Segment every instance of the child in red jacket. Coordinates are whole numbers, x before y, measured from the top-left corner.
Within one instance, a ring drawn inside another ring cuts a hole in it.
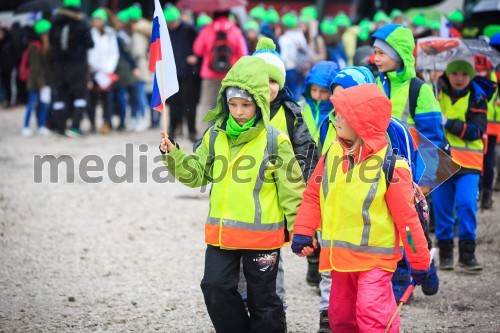
[[[310,255],[316,246],[313,236],[316,229],[321,227],[322,233],[320,263],[320,271],[332,271],[332,285],[328,314],[333,332],[380,332],[384,330],[396,308],[391,286],[391,278],[398,262],[402,257],[403,247],[412,268],[411,273],[416,284],[420,285],[426,280],[429,270],[430,255],[425,237],[413,204],[413,191],[411,175],[407,162],[400,159],[396,160],[394,172],[390,186],[386,185],[386,176],[382,167],[388,148],[388,142],[385,133],[391,117],[391,102],[374,84],[367,84],[346,89],[331,97],[335,107],[337,139],[319,162],[304,193],[304,198],[295,221],[292,251],[300,256]],[[397,317],[389,332],[398,332],[400,323]]]

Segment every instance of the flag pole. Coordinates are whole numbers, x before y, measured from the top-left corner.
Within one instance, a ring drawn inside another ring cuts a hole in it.
[[[165,100],[162,96],[161,99],[162,97],[163,121],[163,126],[164,134],[165,132],[168,136],[167,129],[166,110],[166,98]],[[161,92],[163,93],[165,92],[164,87],[164,82],[163,73],[164,75],[163,66],[163,58],[161,61],[161,75]],[[160,92],[160,96],[162,95]]]

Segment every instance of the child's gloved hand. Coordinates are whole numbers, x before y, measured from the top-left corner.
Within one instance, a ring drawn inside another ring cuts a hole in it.
[[[412,268],[411,272],[411,276],[413,280],[414,280],[416,285],[422,285],[427,279],[429,275],[429,269],[427,270],[413,270]]]
[[[163,138],[162,139],[159,148],[161,153],[164,154],[171,151],[174,147],[178,147],[178,145],[174,142],[169,137],[164,131],[160,131],[161,134]]]
[[[316,242],[312,237],[303,235],[296,234],[293,236],[293,240],[291,246],[293,254],[294,253],[301,256],[308,255],[310,254],[307,248],[311,249],[310,253],[312,253],[315,248],[317,247]]]

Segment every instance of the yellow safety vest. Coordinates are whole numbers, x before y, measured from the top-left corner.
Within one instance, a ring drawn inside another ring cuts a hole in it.
[[[289,136],[287,125],[287,122],[284,107],[280,106],[279,110],[277,112],[274,116],[270,121],[270,125],[274,126],[276,128]]]
[[[483,158],[483,150],[484,146],[481,138],[474,141],[466,141],[451,133],[445,128],[445,135],[450,144],[451,152],[453,160],[463,167],[479,170],[482,170]],[[447,94],[441,91],[439,97],[442,112],[448,119],[466,121],[466,115],[469,105],[470,92],[465,96],[461,98],[452,104],[451,99]]]
[[[317,145],[319,144],[320,132],[319,128],[316,125],[316,120],[318,116],[319,118],[319,111],[314,115],[312,110],[307,102],[302,102],[301,104],[302,112],[302,116],[305,122],[312,137],[316,144]]]
[[[342,272],[363,271],[378,268],[393,272],[396,268],[397,261],[401,259],[403,250],[401,241],[385,199],[387,187],[382,166],[388,148],[383,149],[374,155],[369,157],[346,173],[342,169],[343,149],[339,143],[335,142],[327,153],[325,160],[322,183],[320,187],[320,202],[322,221],[322,238],[320,258],[320,271],[329,271],[333,270]],[[410,169],[405,161],[397,159],[395,167]]]
[[[278,201],[277,188],[273,178],[274,166],[270,161],[269,156],[277,153],[277,148],[280,142],[288,139],[283,133],[279,133],[274,127],[270,126],[268,130],[264,130],[256,137],[245,145],[231,161],[226,160],[230,155],[230,149],[226,133],[213,130],[210,134],[210,144],[211,150],[210,155],[214,156],[212,174],[214,181],[211,191],[209,216],[205,226],[205,239],[207,244],[232,249],[273,249],[282,247],[285,243],[285,235],[286,229],[284,213]],[[248,157],[253,158],[256,163],[250,163]]]
[[[487,120],[488,118],[487,133],[489,135],[493,135],[500,136],[500,107],[496,106],[495,103],[499,98],[498,93],[498,89],[496,89],[492,97],[488,103],[488,107]],[[492,81],[497,82],[497,78],[495,73],[493,71],[490,78]]]

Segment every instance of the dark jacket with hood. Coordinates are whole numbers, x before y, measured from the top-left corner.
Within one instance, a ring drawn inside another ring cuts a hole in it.
[[[273,119],[282,105],[284,108],[288,133],[297,160],[300,164],[304,179],[307,182],[318,161],[317,147],[309,132],[306,124],[301,114],[301,108],[293,99],[290,91],[286,86],[281,90],[279,91],[277,97],[270,104],[270,119]]]
[[[57,11],[52,22],[52,25],[49,36],[51,48],[51,59],[53,63],[87,64],[87,50],[93,47],[94,45],[90,31],[90,26],[84,14],[76,7],[64,7]]]

